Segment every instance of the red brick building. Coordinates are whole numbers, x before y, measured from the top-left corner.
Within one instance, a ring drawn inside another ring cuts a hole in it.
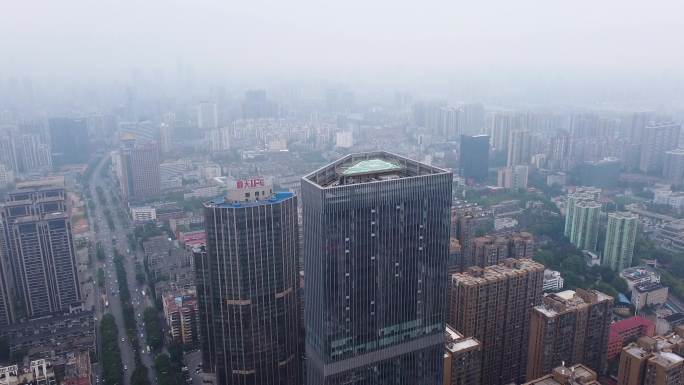
[[[612,360],[618,358],[624,346],[643,336],[653,337],[655,334],[655,326],[653,322],[645,318],[639,316],[635,316],[630,318],[611,324],[609,333],[608,352],[608,360]]]

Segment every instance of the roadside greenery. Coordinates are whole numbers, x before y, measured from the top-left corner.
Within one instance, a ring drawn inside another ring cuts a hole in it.
[[[97,283],[100,288],[104,288],[105,286],[105,276],[104,271],[102,268],[98,268],[97,273]]]
[[[177,369],[171,362],[169,356],[166,354],[159,354],[155,359],[155,367],[158,377],[158,385],[183,385],[185,382],[182,372]]]
[[[161,349],[163,345],[163,341],[162,328],[160,324],[158,310],[152,307],[147,307],[144,311],[143,315],[143,319],[145,323],[146,341],[152,350],[157,351]]]
[[[119,292],[119,297],[121,304],[122,314],[124,321],[124,325],[131,340],[135,340],[137,343],[136,332],[137,328],[135,318],[135,311],[131,302],[131,298],[128,286],[127,277],[123,259],[120,253],[114,248],[114,264],[118,282]]]
[[[118,343],[118,331],[115,319],[111,314],[105,314],[100,323],[100,331],[102,347],[102,374],[105,385],[119,385],[123,384],[123,378],[121,354]]]

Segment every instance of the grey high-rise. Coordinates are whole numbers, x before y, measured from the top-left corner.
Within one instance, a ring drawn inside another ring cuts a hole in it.
[[[81,295],[71,231],[71,225],[66,206],[66,195],[63,185],[55,185],[52,181],[42,182],[38,181],[18,186],[17,190],[8,194],[8,199],[0,211],[4,226],[5,252],[12,266],[15,291],[23,302],[26,317],[35,318],[58,312],[69,311],[72,306],[80,306]]]
[[[14,322],[12,286],[13,279],[12,278],[11,266],[6,246],[4,230],[4,224],[0,218],[0,327],[6,326]]]
[[[485,135],[467,136],[461,136],[460,151],[460,162],[461,176],[468,180],[472,180],[478,182],[486,181],[488,175],[489,159],[489,136]]]
[[[207,236],[206,252],[197,249],[195,255],[202,348],[205,373],[215,373],[216,385],[300,385],[302,372],[299,342],[299,327],[300,323],[298,294],[299,282],[298,261],[299,249],[297,199],[291,192],[273,193],[261,178],[238,182],[236,189],[229,189],[228,195],[205,203],[205,225]]]
[[[347,156],[302,178],[303,217],[304,221],[305,309],[307,368],[307,385],[355,384],[360,385],[408,384],[417,385],[442,384],[445,322],[446,276],[448,255],[452,176],[450,172],[385,152],[373,152]]]

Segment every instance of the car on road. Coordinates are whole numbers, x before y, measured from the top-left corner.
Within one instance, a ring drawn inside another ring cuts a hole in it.
[[[125,338],[123,336],[121,339],[121,342],[125,342]]]
[[[124,365],[124,371],[127,371],[127,365]]]

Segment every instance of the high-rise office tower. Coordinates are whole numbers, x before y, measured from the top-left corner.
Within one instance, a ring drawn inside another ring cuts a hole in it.
[[[51,146],[52,165],[56,166],[60,166],[68,164],[87,163],[89,159],[89,152],[90,148],[87,124],[86,119],[54,118],[50,118],[49,123]]]
[[[198,107],[197,120],[197,127],[202,130],[207,130],[214,129],[218,127],[218,114],[217,107],[216,103],[210,102],[201,102]]]
[[[608,214],[608,222],[602,264],[609,267],[614,271],[619,272],[631,266],[635,243],[638,223],[636,214],[628,212],[615,212]]]
[[[125,139],[118,153],[118,158],[117,162],[119,166],[118,174],[121,188],[124,199],[134,201],[158,197],[160,193],[160,172],[159,167],[160,161],[160,157],[158,145],[154,142],[150,142],[136,143],[136,141],[131,139]]]
[[[8,198],[0,211],[2,217],[5,252],[12,266],[15,291],[24,303],[26,317],[34,318],[69,310],[80,305],[81,295],[71,231],[71,225],[66,206],[66,195],[63,182],[47,181],[29,182],[18,185],[15,191],[8,193]]]
[[[570,290],[544,296],[542,305],[536,306],[532,312],[529,343],[529,353],[527,367],[527,379],[539,378],[561,364],[584,364],[597,373],[603,373],[606,368],[606,358],[608,342],[609,328],[612,320],[613,298],[596,290],[586,291],[578,288],[575,292]]]
[[[678,184],[684,182],[684,148],[678,148],[666,152],[665,155],[663,175],[673,183]]]
[[[509,259],[500,264],[483,268],[471,267],[466,272],[453,274],[451,278],[450,311],[449,324],[466,337],[475,337],[482,345],[482,385],[501,385],[513,383],[520,383],[524,381],[527,363],[530,320],[533,306],[539,305],[542,300],[544,265],[528,259],[517,260]]]
[[[662,124],[649,125],[645,128],[642,142],[639,168],[642,172],[649,173],[661,173],[663,169],[663,165],[666,151],[672,150],[677,148],[679,140],[681,125],[673,123],[660,123]]]
[[[602,206],[596,200],[600,194],[600,190],[591,188],[579,189],[574,193],[568,195],[566,203],[566,213],[564,234],[577,248],[592,251],[596,251],[598,235],[600,216]]]
[[[518,165],[525,165],[529,163],[532,152],[532,138],[530,132],[526,130],[510,131],[510,137],[508,143],[507,166],[510,167]]]
[[[485,181],[488,175],[489,161],[489,136],[485,135],[467,136],[461,136],[460,151],[460,162],[461,176],[469,180],[473,180],[478,182]]]
[[[443,366],[447,267],[452,180],[450,172],[385,152],[373,152],[347,156],[302,178],[302,195],[305,242],[304,263],[306,274],[305,305],[307,365],[307,383],[311,385],[353,384],[398,384],[432,385],[441,383]]]
[[[299,310],[298,291],[299,283],[298,256],[299,252],[297,198],[290,192],[273,193],[272,188],[263,178],[254,178],[229,186],[227,195],[207,202],[204,210],[207,239],[206,251],[198,250],[195,254],[198,304],[204,365],[205,370],[214,374],[218,385],[244,384],[277,385],[301,385],[301,365],[299,345]]]

